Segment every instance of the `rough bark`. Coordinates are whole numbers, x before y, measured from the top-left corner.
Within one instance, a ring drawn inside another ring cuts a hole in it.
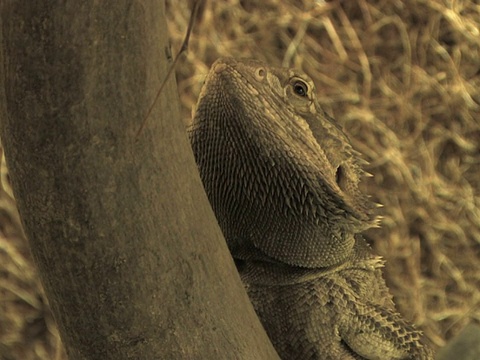
[[[176,87],[173,78],[166,88],[147,126],[136,142],[135,134],[167,68],[167,39],[162,0],[68,1],[7,1],[1,2],[0,97],[1,136],[19,209],[32,252],[70,359],[268,359],[276,356],[249,303],[203,191],[180,119]]]

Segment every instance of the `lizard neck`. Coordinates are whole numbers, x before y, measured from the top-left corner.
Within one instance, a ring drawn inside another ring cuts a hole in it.
[[[280,286],[296,284],[318,280],[318,278],[325,277],[343,270],[366,271],[372,272],[377,271],[384,266],[384,260],[379,256],[374,254],[361,235],[355,236],[355,244],[351,252],[346,261],[331,266],[316,268],[312,268],[294,267],[271,259],[263,255],[248,251],[239,253],[244,258],[243,260],[235,259],[235,263],[244,283],[248,285],[273,286],[271,285]]]

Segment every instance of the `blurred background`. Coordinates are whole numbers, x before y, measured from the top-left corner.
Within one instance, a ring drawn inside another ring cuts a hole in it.
[[[345,128],[354,146],[371,163],[366,169],[375,176],[364,180],[363,187],[375,201],[384,204],[382,227],[364,234],[375,250],[387,260],[385,276],[400,312],[424,331],[435,348],[441,347],[469,323],[480,323],[480,2],[476,0],[351,0],[325,1],[303,0],[207,0],[198,13],[188,51],[176,68],[178,85],[186,127],[191,119],[190,114],[210,65],[220,56],[253,57],[273,65],[300,68],[315,80],[320,104]],[[8,182],[7,170],[2,160],[2,187],[0,191],[0,359],[66,359],[58,334],[25,240]],[[187,29],[192,1],[167,1],[167,14],[173,54],[177,52]]]

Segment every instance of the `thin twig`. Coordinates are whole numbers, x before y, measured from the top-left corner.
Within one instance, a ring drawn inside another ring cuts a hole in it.
[[[154,100],[142,121],[142,123],[137,132],[135,138],[137,140],[142,132],[146,124],[148,119],[152,112],[157,102],[159,97],[172,73],[173,73],[177,63],[181,55],[188,50],[188,46],[190,37],[194,24],[195,19],[197,15],[198,10],[203,0],[196,0],[193,6],[189,21],[189,22],[185,37],[182,44],[180,49],[176,56],[167,73],[156,95]]]

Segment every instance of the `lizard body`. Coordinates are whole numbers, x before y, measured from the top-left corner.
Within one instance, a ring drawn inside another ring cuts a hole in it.
[[[351,146],[347,137],[335,121],[323,112],[315,96],[315,86],[308,76],[294,69],[272,68],[256,60],[218,59],[211,68],[201,92],[189,134],[194,154],[206,192],[255,309],[280,356],[285,359],[432,359],[431,351],[422,342],[420,333],[402,319],[395,309],[380,270],[384,260],[373,254],[359,233],[375,225],[374,206],[357,186],[363,174],[361,157]]]

